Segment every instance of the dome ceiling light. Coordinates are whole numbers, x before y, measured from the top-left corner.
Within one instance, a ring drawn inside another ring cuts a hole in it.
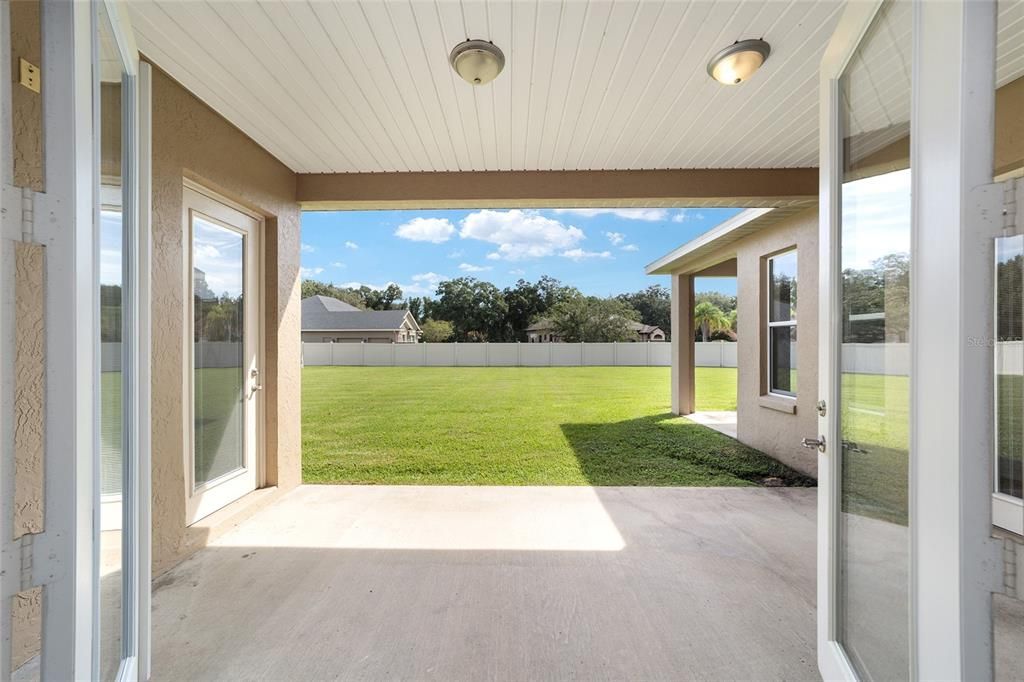
[[[772,48],[767,42],[761,39],[747,39],[735,43],[718,52],[709,62],[707,68],[708,74],[718,82],[728,85],[735,85],[747,80],[756,72],[769,57]]]
[[[505,58],[501,50],[491,42],[483,40],[468,40],[455,46],[449,55],[449,61],[452,67],[461,78],[472,85],[484,85],[494,80],[501,72],[505,63]]]

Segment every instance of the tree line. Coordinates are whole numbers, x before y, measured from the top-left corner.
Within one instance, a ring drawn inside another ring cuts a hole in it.
[[[642,290],[608,297],[589,296],[553,277],[542,276],[535,283],[520,278],[515,284],[502,289],[491,283],[472,277],[463,277],[439,282],[433,296],[404,297],[401,288],[394,284],[382,289],[341,287],[311,279],[302,281],[302,298],[318,295],[330,296],[368,310],[408,309],[422,326],[424,342],[495,342],[527,341],[527,327],[541,320],[547,320],[556,334],[566,342],[598,342],[627,341],[637,338],[630,324],[636,322],[659,327],[669,336],[671,328],[671,291],[662,285],[652,285]],[[736,297],[712,292],[697,294],[698,305],[707,303],[715,307],[724,319],[735,319]],[[718,326],[710,323],[709,338],[717,338]]]

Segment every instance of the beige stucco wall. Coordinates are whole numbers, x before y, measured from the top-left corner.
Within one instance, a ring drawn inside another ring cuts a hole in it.
[[[9,4],[11,83],[11,123],[13,174],[13,185],[40,191],[44,190],[42,115],[42,96],[20,84],[20,59],[24,59],[41,68],[42,48],[39,0],[18,0]]]
[[[817,476],[817,452],[800,447],[800,437],[817,435],[817,415],[815,407],[817,401],[818,237],[818,210],[814,207],[736,242],[738,344],[737,431],[739,440],[768,454],[802,472]],[[798,250],[797,354],[798,384],[795,414],[785,413],[762,405],[764,367],[763,358],[765,335],[762,312],[766,309],[762,258],[795,246]]]
[[[183,179],[191,179],[265,216],[264,252],[265,256],[264,382],[266,482],[284,491],[301,482],[300,419],[300,296],[299,288],[300,210],[295,198],[296,180],[294,173],[161,71],[153,69],[153,176],[152,187],[153,273],[152,318],[153,566],[155,575],[202,546],[217,527],[208,523],[186,528],[186,486],[183,377],[187,369],[182,344],[186,311],[184,265],[188,246],[182,219]],[[230,524],[231,514],[216,514],[218,523]]]

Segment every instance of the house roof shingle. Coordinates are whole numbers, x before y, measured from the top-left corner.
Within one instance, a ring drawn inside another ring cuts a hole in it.
[[[302,301],[302,331],[380,330],[391,331],[400,329],[408,316],[414,329],[419,328],[407,310],[364,311],[337,299],[323,296],[313,296]]]

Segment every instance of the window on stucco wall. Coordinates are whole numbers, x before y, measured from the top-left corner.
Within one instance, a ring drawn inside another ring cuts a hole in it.
[[[797,366],[796,362],[797,320],[796,312],[797,294],[797,251],[793,249],[767,259],[767,291],[768,295],[767,338],[767,383],[769,393],[795,397],[797,390]]]

